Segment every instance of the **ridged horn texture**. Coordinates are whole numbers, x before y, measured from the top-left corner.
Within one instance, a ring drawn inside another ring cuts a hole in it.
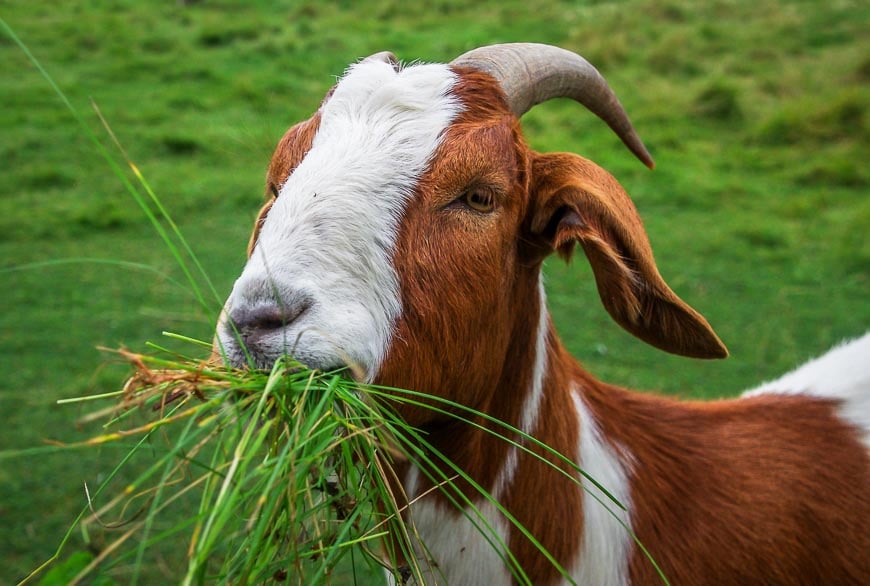
[[[574,99],[605,121],[629,149],[649,168],[654,168],[654,161],[634,129],[625,111],[614,93],[598,70],[580,55],[555,46],[531,43],[512,43],[486,46],[469,51],[453,60],[451,66],[472,68],[489,74],[498,81],[506,95],[511,109],[518,118],[538,104],[551,99],[563,97]]]

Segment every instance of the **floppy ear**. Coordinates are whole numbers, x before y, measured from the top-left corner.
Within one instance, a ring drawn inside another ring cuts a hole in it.
[[[592,267],[602,302],[613,319],[628,331],[645,342],[668,352],[698,358],[722,358],[727,356],[727,350],[705,319],[677,296],[668,286],[659,274],[645,230],[634,204],[616,180],[606,171],[588,160],[573,154],[556,153],[552,154],[536,154],[532,164],[532,194],[529,225],[533,240],[542,244],[550,251],[556,250],[567,261],[577,241],[581,244]]]

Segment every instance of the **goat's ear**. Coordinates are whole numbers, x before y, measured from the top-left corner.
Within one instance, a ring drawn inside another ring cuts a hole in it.
[[[645,342],[668,352],[698,358],[724,358],[728,351],[705,319],[677,296],[659,275],[643,224],[633,203],[617,181],[606,171],[588,160],[573,154],[557,153],[535,156],[532,165],[532,196],[529,220],[532,241],[545,250],[556,251],[567,261],[577,241],[581,244],[592,267],[601,299],[609,314],[625,329]]]

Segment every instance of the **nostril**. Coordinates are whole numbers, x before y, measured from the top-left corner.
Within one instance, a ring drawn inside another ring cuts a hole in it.
[[[266,333],[281,329],[293,323],[306,311],[313,305],[310,300],[306,298],[294,302],[280,305],[270,304],[259,305],[254,307],[242,307],[231,310],[229,315],[230,321],[227,325],[232,329],[234,329],[246,339],[253,335]]]
[[[271,330],[278,329],[286,325],[291,320],[277,312],[271,312],[261,315],[256,315],[251,324],[252,329]]]
[[[294,320],[294,315],[282,311],[277,308],[266,308],[252,311],[247,314],[241,324],[242,329],[249,330],[274,330],[283,327]]]

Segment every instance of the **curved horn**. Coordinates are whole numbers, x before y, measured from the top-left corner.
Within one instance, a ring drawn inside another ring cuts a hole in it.
[[[466,67],[482,71],[492,76],[498,81],[506,95],[511,109],[516,116],[520,117],[537,104],[558,97],[567,97],[579,102],[607,123],[628,148],[649,168],[654,168],[654,161],[638,136],[617,97],[597,69],[582,57],[570,51],[549,45],[530,43],[512,43],[486,46],[469,51],[453,60],[451,66]]]

